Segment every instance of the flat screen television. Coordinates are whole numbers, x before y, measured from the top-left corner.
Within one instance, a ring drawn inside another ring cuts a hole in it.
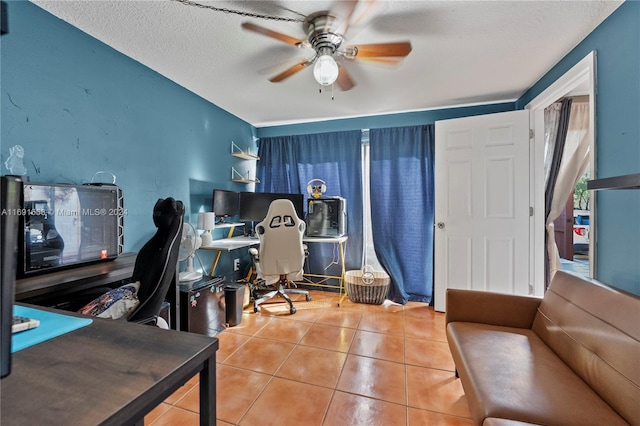
[[[213,192],[213,197],[212,210],[215,214],[216,217],[220,219],[220,222],[224,222],[227,217],[237,216],[238,214],[239,193],[234,191],[215,189]]]
[[[121,189],[113,185],[77,185],[38,183],[25,182],[23,186],[23,202],[22,229],[19,245],[19,274],[24,276],[99,261],[116,259],[122,251],[123,245],[123,227],[126,210],[124,209]]]
[[[0,377],[4,377],[10,374],[11,368],[11,350],[12,334],[11,329],[12,323],[15,288],[19,223],[19,213],[21,213],[21,200],[22,183],[21,179],[13,176],[2,176],[0,192],[0,293],[0,357],[1,371]]]
[[[249,222],[262,221],[266,216],[271,202],[277,199],[286,199],[291,200],[296,210],[298,217],[303,220],[304,218],[304,196],[301,194],[275,193],[245,192],[241,192],[239,206],[239,220],[245,222]]]

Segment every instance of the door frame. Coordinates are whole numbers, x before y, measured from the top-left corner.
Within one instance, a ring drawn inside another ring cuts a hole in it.
[[[530,111],[530,127],[533,131],[533,142],[531,146],[531,159],[532,163],[530,181],[531,204],[534,208],[534,216],[531,239],[531,250],[532,258],[530,274],[530,282],[534,283],[534,295],[543,296],[545,291],[544,276],[544,240],[545,236],[544,213],[545,209],[544,166],[544,109],[561,98],[570,95],[589,95],[589,130],[587,136],[590,146],[590,152],[589,156],[591,177],[596,176],[595,149],[596,132],[595,123],[596,65],[596,50],[591,52],[526,105],[525,109]],[[595,211],[596,197],[592,195],[589,206],[590,214],[589,252],[590,276],[595,277],[595,246],[597,239],[597,229],[592,225],[596,223]],[[581,91],[580,93],[575,92],[584,86],[588,92]]]

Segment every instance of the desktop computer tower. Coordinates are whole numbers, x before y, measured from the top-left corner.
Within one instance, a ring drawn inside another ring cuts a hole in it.
[[[306,235],[310,237],[336,237],[345,235],[347,231],[346,226],[347,215],[346,210],[346,199],[339,197],[309,199],[308,202],[306,226],[307,225]]]

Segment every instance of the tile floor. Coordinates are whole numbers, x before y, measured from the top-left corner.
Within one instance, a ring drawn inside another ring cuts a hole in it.
[[[220,346],[217,356],[217,425],[259,425],[296,426],[319,425],[335,426],[346,425],[471,425],[469,408],[460,381],[454,378],[454,366],[446,341],[443,314],[422,303],[371,305],[351,303],[347,298],[338,308],[339,296],[334,293],[311,291],[313,301],[305,302],[302,296],[295,304],[298,313],[289,316],[287,305],[280,302],[265,304],[260,313],[253,313],[252,306],[244,311],[241,324],[227,329],[218,335]],[[196,376],[145,417],[145,425],[198,425],[198,380]]]

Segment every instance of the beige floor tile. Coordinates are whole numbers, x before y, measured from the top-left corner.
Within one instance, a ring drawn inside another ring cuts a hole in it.
[[[216,336],[219,341],[219,348],[216,354],[216,358],[217,362],[222,362],[239,348],[251,338],[251,336],[246,335],[238,333],[234,333],[225,331]]]
[[[219,365],[217,371],[217,418],[235,425],[246,412],[264,389],[271,379],[271,376],[264,374],[223,365]]]
[[[192,412],[199,413],[199,384],[195,386],[179,399],[173,406]]]
[[[340,308],[324,310],[320,315],[316,321],[316,323],[351,328],[357,328],[361,318],[362,314],[361,310],[352,310],[341,307]]]
[[[326,388],[275,377],[267,386],[247,413],[241,420],[239,424],[243,426],[298,426],[302,425],[307,426],[320,425],[329,404],[333,391]]]
[[[323,425],[330,426],[346,425],[353,426],[380,426],[403,425],[407,424],[407,411],[406,406],[352,394],[336,391],[330,405]]]
[[[406,338],[405,342],[406,348],[406,363],[408,364],[451,371],[452,373],[455,369],[455,365],[447,343],[443,342],[419,339]]]
[[[473,422],[471,419],[452,416],[419,409],[413,408],[408,408],[408,419],[407,426],[422,426],[426,425],[449,426],[472,426]]]
[[[195,374],[198,380],[194,380],[194,378],[190,379],[186,384],[180,387],[180,388],[167,398],[166,398],[164,402],[171,405],[175,404],[175,402],[181,398],[195,386],[196,386],[199,381],[199,374]]]
[[[259,315],[253,313],[249,313],[245,311],[242,316],[241,323],[235,326],[227,328],[225,332],[239,333],[251,336],[255,335],[259,331],[267,324],[271,321],[272,317]]]
[[[278,318],[274,318],[257,333],[256,336],[261,338],[294,343],[298,343],[311,327],[313,323],[300,321],[289,321]]]
[[[355,335],[353,342],[349,350],[349,353],[391,361],[396,362],[403,363],[405,359],[405,339],[401,336],[358,330]]]
[[[470,413],[467,401],[460,380],[455,378],[452,372],[428,368],[406,365],[407,374],[408,406],[460,417],[470,418]]]
[[[405,333],[406,337],[427,339],[446,342],[445,314],[440,312],[435,312],[433,308],[424,303],[410,302],[405,307]]]
[[[166,413],[172,406],[169,404],[165,403],[161,403],[150,412],[144,417],[144,425],[149,425],[159,418],[162,414]]]
[[[181,409],[182,408],[172,407],[164,413],[150,425],[153,426],[199,426],[200,420],[199,414]]]
[[[304,346],[297,346],[280,369],[276,372],[276,376],[297,381],[330,388],[333,389],[337,382],[347,357],[346,353],[339,352]]]
[[[405,379],[405,368],[404,364],[397,363],[354,355],[349,355],[338,383],[337,390],[361,395],[400,404],[406,404]]]
[[[390,312],[385,312],[381,306],[374,306],[379,309],[367,308],[363,314],[357,329],[368,331],[404,336],[404,315],[402,311]]]
[[[304,337],[300,341],[298,344],[343,352],[348,352],[355,334],[356,330],[349,328],[339,327],[316,323],[312,325]]]
[[[253,337],[233,354],[224,361],[222,365],[228,365],[268,374],[273,374],[290,354],[295,345],[291,343]]]

